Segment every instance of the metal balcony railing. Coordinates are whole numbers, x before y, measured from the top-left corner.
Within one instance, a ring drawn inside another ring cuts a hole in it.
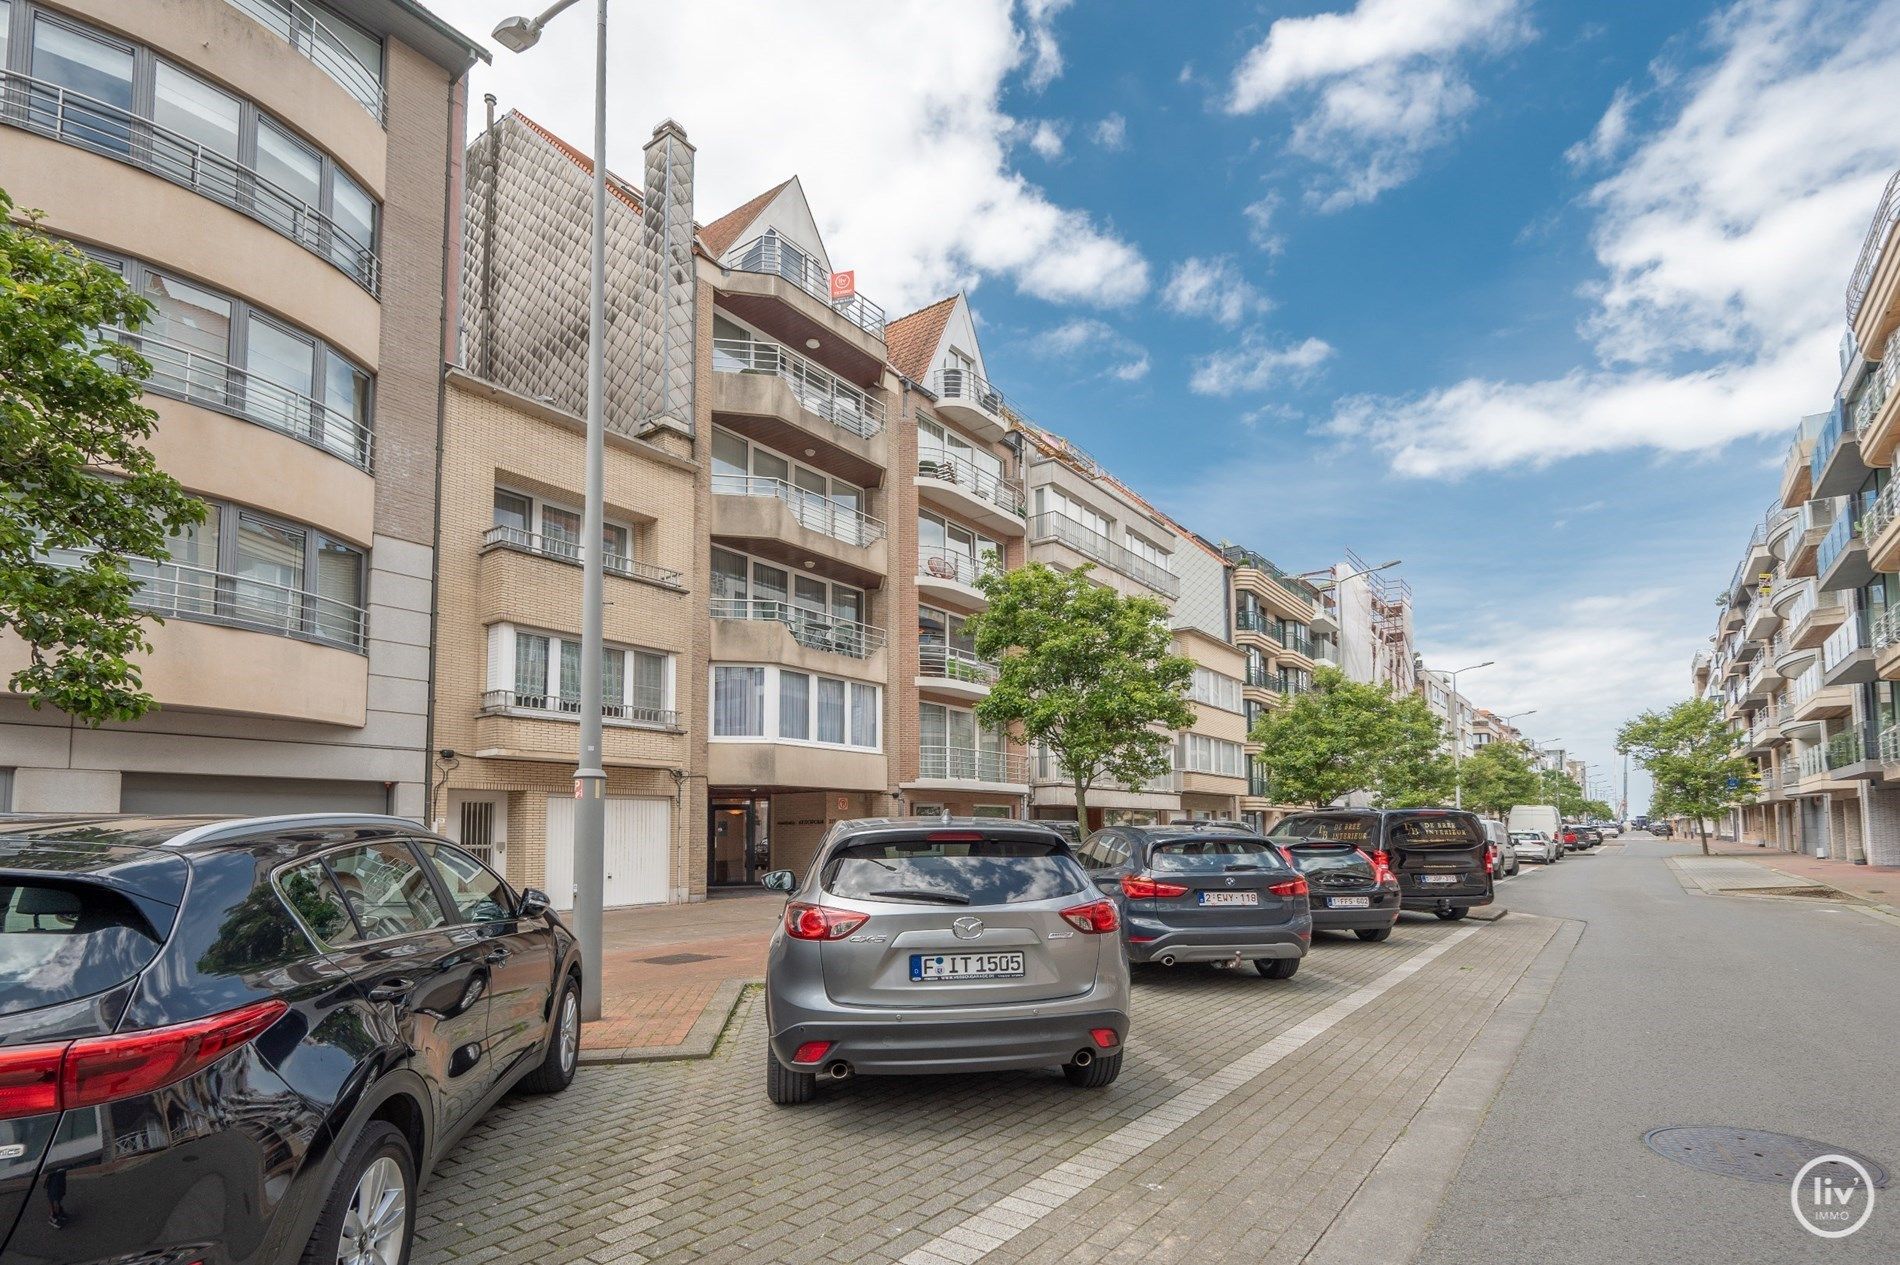
[[[1865,758],[1862,734],[1857,730],[1851,730],[1831,736],[1826,747],[1826,765],[1829,770],[1836,770],[1859,763]]]
[[[941,402],[952,402],[967,405],[1002,420],[1010,420],[1019,416],[999,390],[973,371],[953,366],[940,366],[931,372],[925,385]]]
[[[579,541],[564,536],[549,536],[498,523],[485,530],[482,541],[482,550],[503,549],[532,554],[575,565],[583,563],[583,550]],[[608,552],[603,554],[602,567],[608,573],[676,588],[683,588],[683,576],[681,572]]]
[[[490,690],[483,693],[482,709],[484,713],[531,712],[577,720],[580,710],[579,697],[507,690]],[[675,710],[610,701],[603,701],[603,719],[635,725],[674,728],[679,728],[679,713]]]
[[[1828,753],[1826,748],[1821,746],[1813,746],[1801,752],[1798,760],[1801,778],[1805,779],[1824,775],[1828,769],[1827,757]]]
[[[866,332],[880,339],[884,337],[886,317],[881,307],[860,295],[834,301],[830,296],[830,274],[820,262],[772,231],[728,251],[725,266],[734,270],[782,277]]]
[[[1277,584],[1295,594],[1316,602],[1319,598],[1319,591],[1311,582],[1286,572],[1264,556],[1238,545],[1229,545],[1222,550],[1228,560],[1236,566],[1260,570]],[[1409,595],[1409,588],[1402,590]]]
[[[1881,730],[1878,741],[1880,758],[1883,764],[1900,764],[1900,723]]]
[[[1896,172],[1887,185],[1876,210],[1850,278],[1846,294],[1846,315],[1850,327],[1856,319],[1872,283],[1880,255],[1900,218],[1900,172]]]
[[[1178,596],[1180,584],[1178,577],[1168,570],[1101,535],[1076,520],[1055,512],[1045,512],[1029,518],[1029,534],[1032,541],[1056,541],[1170,598]]]
[[[974,587],[988,565],[995,565],[995,555],[986,553],[983,559],[976,559],[963,552],[919,545],[918,575]]]
[[[1874,649],[1883,650],[1900,644],[1900,606],[1886,608],[1873,622],[1871,632],[1871,641]]]
[[[0,72],[0,121],[142,169],[246,215],[333,264],[372,294],[379,292],[379,259],[372,245],[360,241],[317,209],[261,176],[257,171],[130,111],[50,82],[15,73]]]
[[[303,640],[359,652],[365,649],[367,617],[363,606],[234,573],[170,562],[131,558],[130,569],[137,586],[130,600],[137,608],[163,617],[218,624]],[[98,551],[87,549],[58,549],[47,552],[44,560],[60,568],[75,570],[85,568]]]
[[[99,330],[101,336],[126,344],[146,358],[151,370],[144,380],[147,389],[159,394],[227,412],[322,449],[366,471],[371,470],[372,430],[349,413],[328,406],[268,378],[170,340],[111,326]]]
[[[1831,671],[1841,663],[1869,645],[1861,619],[1850,617],[1825,640],[1822,650],[1822,666],[1824,672]]]
[[[752,600],[714,597],[711,604],[712,617],[717,620],[774,622],[785,626],[798,644],[807,648],[863,659],[886,646],[887,636],[884,629],[853,621],[838,619],[826,613],[775,600]]]
[[[760,340],[714,338],[712,364],[716,372],[775,376],[787,382],[802,407],[848,433],[861,438],[871,438],[885,425],[886,411],[883,402],[792,351],[777,344]]]
[[[1016,517],[1024,517],[1026,510],[1026,498],[1021,484],[1001,477],[943,449],[926,444],[920,447],[918,459],[918,476],[953,484]]]
[[[1255,766],[1250,765],[1248,773],[1248,788],[1247,793],[1250,797],[1271,798],[1272,794],[1271,777],[1267,772]]]
[[[1864,433],[1869,429],[1885,403],[1888,395],[1888,380],[1884,373],[1877,371],[1866,374],[1861,389],[1855,400],[1853,410],[1854,428],[1857,433]]]
[[[887,533],[884,522],[812,492],[808,492],[779,479],[715,473],[712,483],[714,494],[778,499],[786,503],[797,523],[847,544],[865,548],[884,539]]]
[[[355,99],[381,123],[386,123],[386,98],[379,70],[370,68],[314,12],[296,0],[228,0],[234,6],[289,43],[292,48],[313,63]]]
[[[1250,668],[1245,673],[1243,679],[1244,686],[1268,689],[1277,691],[1279,687],[1279,678],[1274,672],[1267,670],[1261,670],[1257,671]]]
[[[1026,754],[939,745],[921,745],[920,749],[919,777],[929,779],[971,781],[998,784],[1022,785],[1028,782],[1028,760]]]
[[[1900,516],[1900,483],[1889,483],[1879,491],[1863,517],[1863,532],[1869,541],[1876,538]]]
[[[1000,673],[997,665],[976,655],[972,652],[958,647],[926,642],[920,645],[918,669],[921,676],[940,678],[985,686],[994,685]]]
[[[1824,669],[1818,661],[1803,672],[1788,690],[1788,700],[1790,708],[1797,708],[1824,687]]]

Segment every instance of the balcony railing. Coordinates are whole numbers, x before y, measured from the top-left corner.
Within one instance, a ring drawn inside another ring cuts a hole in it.
[[[1871,642],[1875,650],[1884,650],[1900,644],[1900,606],[1886,608],[1873,622],[1871,632]]]
[[[1850,512],[1839,517],[1823,539],[1817,551],[1817,566],[1819,574],[1824,575],[1860,535],[1859,526]]]
[[[1860,763],[1865,757],[1862,735],[1858,730],[1852,730],[1833,735],[1826,745],[1826,765],[1829,770],[1836,770]]]
[[[976,685],[988,686],[995,684],[999,674],[997,665],[967,650],[958,647],[926,642],[919,646],[919,672],[921,676],[948,679]]]
[[[787,504],[797,523],[847,544],[866,547],[886,538],[886,528],[883,522],[812,492],[808,492],[779,479],[715,473],[711,487],[715,494],[779,499]]]
[[[129,345],[147,360],[151,368],[144,385],[155,393],[228,412],[321,449],[367,471],[371,468],[372,437],[370,428],[348,413],[329,407],[306,395],[216,357],[209,356],[178,343],[116,327],[101,328],[101,336]]]
[[[1864,433],[1869,429],[1886,401],[1888,394],[1888,379],[1884,373],[1877,371],[1866,374],[1861,389],[1855,400],[1853,410],[1854,428],[1857,433]]]
[[[1271,777],[1266,771],[1250,763],[1248,773],[1248,797],[1272,798]]]
[[[1025,754],[937,745],[922,745],[920,749],[919,777],[927,779],[970,781],[1000,784],[1026,784],[1028,780],[1028,760]]]
[[[848,433],[861,438],[873,437],[885,426],[885,404],[796,353],[774,343],[757,340],[714,338],[712,364],[716,372],[775,376],[787,382],[802,407]]]
[[[1245,673],[1243,679],[1244,686],[1275,690],[1279,690],[1279,679],[1276,673],[1269,670],[1256,670],[1249,668]]]
[[[1803,534],[1818,528],[1830,527],[1836,516],[1835,502],[1830,497],[1804,501],[1799,511],[1799,528]]]
[[[1846,295],[1846,313],[1849,325],[1855,321],[1871,286],[1879,258],[1900,217],[1900,172],[1896,172],[1888,183],[1875,213],[1850,279]]]
[[[1859,651],[1869,646],[1861,618],[1850,617],[1826,639],[1823,645],[1822,660],[1823,672],[1830,671]]]
[[[236,627],[357,651],[365,649],[367,617],[361,605],[232,573],[171,562],[130,559],[130,569],[137,586],[130,599],[135,607],[159,616]],[[72,570],[85,568],[98,551],[74,549],[51,550],[44,559],[55,566]]]
[[[1864,516],[1862,528],[1866,538],[1871,541],[1879,536],[1887,526],[1900,517],[1900,483],[1889,483],[1879,491]]]
[[[542,535],[507,525],[498,524],[485,529],[482,546],[484,552],[490,549],[504,549],[531,554],[574,565],[583,563],[583,552],[580,542],[567,537]],[[683,574],[679,572],[608,552],[603,554],[602,567],[608,573],[678,589],[683,587]]]
[[[1801,752],[1799,758],[1800,775],[1803,779],[1822,776],[1828,771],[1829,766],[1827,760],[1828,752],[1826,748],[1821,746],[1813,746]]]
[[[964,404],[1001,419],[1011,419],[1018,415],[1000,391],[978,374],[958,366],[940,366],[932,371],[925,386],[942,402],[954,402]]]
[[[1829,461],[1844,438],[1854,435],[1853,428],[1839,400],[1836,401],[1817,435],[1810,459],[1810,471],[1812,482],[1818,485]]]
[[[919,545],[918,575],[975,587],[987,567],[995,565],[995,555],[987,552],[981,560],[964,553]]]
[[[257,171],[127,110],[49,82],[14,73],[0,72],[0,121],[142,169],[246,215],[333,264],[374,295],[379,290],[379,260],[372,245],[360,241],[317,209],[261,176]]]
[[[1789,689],[1787,694],[1789,708],[1796,708],[1824,687],[1824,668],[1817,662],[1802,672]]]
[[[386,122],[386,99],[379,72],[367,66],[324,22],[318,15],[296,0],[228,0],[231,4],[288,42],[293,49],[308,59],[353,97],[381,123]]]
[[[926,446],[919,449],[918,474],[920,478],[930,478],[955,485],[1016,517],[1023,517],[1026,511],[1025,495],[1021,484],[1000,477],[940,448]]]
[[[1878,741],[1880,758],[1883,764],[1900,764],[1900,723],[1881,730]]]
[[[581,703],[578,697],[521,692],[510,690],[490,690],[483,694],[483,713],[531,712],[566,718],[578,718]],[[679,713],[675,710],[613,702],[602,702],[603,719],[612,722],[616,721],[631,725],[672,728],[679,728]]]
[[[1180,581],[1172,572],[1101,535],[1076,520],[1055,512],[1046,512],[1030,517],[1029,534],[1032,541],[1054,540],[1120,573],[1172,598],[1178,596]]]
[[[774,233],[769,232],[729,251],[726,266],[734,270],[780,276],[796,286],[866,332],[880,339],[884,337],[886,317],[881,307],[860,295],[834,301],[830,296],[830,274],[820,262]]]
[[[752,600],[714,597],[711,604],[712,617],[717,620],[774,622],[784,625],[798,644],[810,649],[840,654],[860,660],[885,647],[887,640],[886,630],[854,621],[837,619],[821,611],[815,611],[786,602],[774,600]]]

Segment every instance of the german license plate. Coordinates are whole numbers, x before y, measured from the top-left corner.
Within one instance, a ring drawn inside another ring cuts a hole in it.
[[[1023,977],[1025,973],[1025,958],[1022,952],[990,952],[984,953],[910,954],[910,977],[913,982],[929,982]]]
[[[1328,908],[1369,908],[1370,898],[1363,896],[1343,896],[1341,897],[1327,897],[1327,904]]]
[[[1259,902],[1259,894],[1254,891],[1201,891],[1198,895],[1198,903],[1202,906],[1256,906]]]
[[[1420,882],[1424,884],[1456,884],[1463,881],[1464,876],[1456,874],[1426,874],[1421,876]]]

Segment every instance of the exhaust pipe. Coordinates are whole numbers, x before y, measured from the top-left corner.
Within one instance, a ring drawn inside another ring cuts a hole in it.
[[[1166,967],[1172,967],[1176,962],[1176,956],[1172,953],[1168,953],[1161,956],[1159,960],[1160,964]]]
[[[1078,1068],[1087,1068],[1094,1060],[1094,1053],[1086,1047],[1077,1051],[1072,1060],[1072,1065]]]
[[[850,1079],[854,1075],[854,1071],[850,1064],[843,1060],[836,1060],[827,1067],[827,1074],[832,1080],[839,1081]]]

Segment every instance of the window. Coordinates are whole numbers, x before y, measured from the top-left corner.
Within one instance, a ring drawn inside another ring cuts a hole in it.
[[[356,923],[355,928],[339,928],[342,939],[330,943],[371,941],[442,927],[449,922],[432,885],[406,842],[387,842],[328,854],[324,859]]]
[[[805,673],[781,671],[779,675],[780,688],[779,701],[779,736],[786,739],[805,740],[810,738],[811,678]]]
[[[952,521],[928,512],[919,512],[919,538],[920,556],[924,559],[941,558],[955,570],[952,577],[966,584],[974,584],[986,566],[1003,556],[1002,547],[998,542]]]
[[[147,268],[140,284],[141,293],[154,307],[140,333],[174,347],[145,346],[145,352],[153,367],[152,382],[195,402],[225,405],[231,400],[227,365],[233,335],[234,305],[230,299]]]
[[[863,511],[866,495],[861,487],[802,464],[732,433],[715,428],[713,444],[714,466],[714,490],[735,494],[766,493],[769,489],[747,484],[746,475],[787,485],[817,507],[829,504],[843,509]]]
[[[861,625],[866,617],[865,592],[852,586],[809,575],[792,576],[783,566],[714,546],[712,550],[712,594],[714,618],[782,620],[791,624],[800,643],[827,649],[849,649],[845,635],[855,630],[837,628],[836,624]]]
[[[496,526],[525,534],[532,533],[532,523],[533,503],[528,497],[498,488],[494,491],[494,506],[493,521]]]
[[[577,638],[530,631],[502,623],[490,626],[488,707],[517,708],[577,715],[580,709],[580,644]],[[664,652],[624,646],[603,646],[601,668],[603,715],[609,719],[652,725],[674,725],[674,657]]]
[[[740,665],[713,665],[713,738],[760,739],[878,750],[882,690],[875,685],[768,666]]]
[[[240,511],[237,541],[237,602],[240,613],[289,629],[296,626],[302,604],[301,595],[304,586],[306,534],[303,530]]]
[[[819,678],[817,720],[817,738],[819,742],[843,745],[845,740],[846,682],[831,678]]]
[[[549,557],[577,563],[584,559],[584,519],[581,510],[540,499],[533,495],[499,486],[495,488],[493,526],[504,529],[505,542],[518,545]],[[618,573],[628,573],[641,538],[634,528],[623,523],[603,522],[603,566]]]
[[[713,670],[713,737],[763,737],[765,732],[764,715],[764,685],[766,673],[765,668],[716,665]]]
[[[1164,570],[1169,569],[1171,564],[1171,553],[1129,528],[1125,532],[1125,545],[1130,552]]]
[[[64,102],[47,91],[34,89],[28,107],[32,121],[45,128],[57,124],[62,137],[76,144],[122,155],[131,153],[131,128],[128,119],[134,108],[135,52],[131,47],[92,34],[41,14],[33,22],[31,75],[91,101],[67,97]]]
[[[1200,734],[1190,733],[1182,736],[1178,745],[1179,765],[1183,770],[1229,777],[1241,777],[1246,775],[1246,756],[1241,744]]]
[[[95,995],[133,978],[153,960],[164,941],[131,898],[101,884],[63,882],[57,873],[35,874],[30,871],[0,879],[0,960],[7,968],[0,975],[0,1017]]]
[[[457,849],[426,841],[422,846],[447,892],[451,903],[462,920],[472,922],[494,922],[511,917],[515,906],[513,894],[502,880],[473,857]]]
[[[153,133],[153,158],[168,177],[187,184],[197,181],[212,182],[223,199],[235,199],[240,191],[237,170],[241,134],[242,104],[238,99],[161,60],[155,70],[153,121],[186,143],[160,132]],[[227,160],[222,164],[204,162],[205,153]]]
[[[1241,681],[1203,667],[1198,666],[1194,668],[1189,695],[1193,700],[1230,711],[1242,711]]]
[[[878,744],[878,719],[877,700],[878,692],[875,686],[855,682],[851,684],[850,745],[863,748],[876,748]]]
[[[1047,484],[1036,489],[1038,513],[1047,512],[1063,515],[1103,538],[1113,540],[1113,524],[1111,519],[1068,497],[1058,488]]]
[[[332,173],[331,238],[331,257],[344,271],[353,273],[373,267],[377,211],[376,204],[369,194],[342,172],[336,171]]]

